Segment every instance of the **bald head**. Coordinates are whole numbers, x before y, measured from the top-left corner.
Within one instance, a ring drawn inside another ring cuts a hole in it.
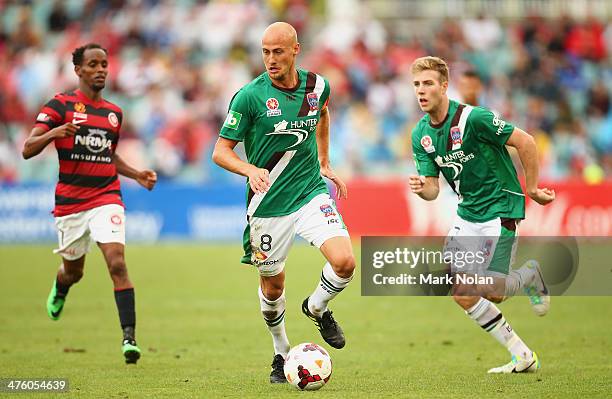
[[[295,67],[295,60],[300,51],[300,46],[297,40],[297,34],[294,28],[290,24],[283,22],[276,22],[268,26],[264,33],[262,39],[262,50],[263,60],[270,78],[277,85],[290,88],[294,86],[298,81],[298,76]]]
[[[262,45],[271,44],[281,44],[286,46],[291,47],[298,43],[297,37],[297,33],[293,26],[285,22],[275,22],[268,26],[264,32],[262,39]]]

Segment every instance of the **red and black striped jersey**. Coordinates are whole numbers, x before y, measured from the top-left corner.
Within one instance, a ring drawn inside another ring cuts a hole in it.
[[[120,189],[120,182],[112,158],[117,146],[122,119],[122,112],[119,107],[105,100],[93,101],[78,89],[72,92],[58,94],[43,106],[36,119],[35,127],[42,127],[46,131],[70,122],[79,126],[75,136],[55,140],[54,144],[57,150],[60,167],[59,178],[55,192],[55,207],[53,213],[56,217],[76,213],[107,204],[117,204],[123,206]]]

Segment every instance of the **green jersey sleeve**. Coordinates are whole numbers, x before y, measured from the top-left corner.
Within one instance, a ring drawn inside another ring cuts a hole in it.
[[[246,135],[252,126],[252,116],[250,111],[248,94],[244,90],[240,89],[234,96],[230,104],[227,116],[221,129],[220,136],[231,140],[239,141],[243,141]]]
[[[417,130],[413,130],[412,135],[412,143],[414,159],[417,170],[419,174],[423,176],[428,176],[439,177],[439,168],[437,164],[428,156],[426,151],[422,145],[422,143],[427,141],[427,138],[420,138]],[[431,139],[427,136],[429,139],[429,143],[431,143]]]
[[[470,114],[468,123],[470,124],[479,140],[486,143],[501,147],[503,147],[514,130],[514,126],[500,118],[488,109],[480,107],[475,107]]]

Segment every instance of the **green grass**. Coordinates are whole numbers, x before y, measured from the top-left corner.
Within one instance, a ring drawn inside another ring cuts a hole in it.
[[[269,367],[272,357],[271,339],[259,312],[256,271],[238,263],[240,246],[178,245],[134,246],[127,247],[127,262],[136,291],[138,341],[144,355],[136,367],[124,365],[120,349],[121,334],[110,280],[99,251],[94,249],[88,258],[83,280],[71,290],[60,322],[48,320],[44,304],[60,259],[51,253],[52,246],[0,246],[0,377],[66,377],[70,383],[69,394],[4,394],[11,397],[190,398],[230,397],[251,398],[302,398],[312,394],[320,398],[475,397],[487,398],[530,397],[609,397],[612,387],[612,297],[554,297],[550,314],[544,318],[534,316],[525,297],[516,298],[501,306],[506,318],[525,341],[539,353],[543,367],[539,374],[492,376],[486,374],[487,369],[507,362],[510,355],[476,325],[448,298],[398,297],[361,297],[359,277],[330,306],[347,335],[347,346],[341,351],[330,349],[335,369],[329,384],[317,393],[302,393],[287,385],[268,384]],[[300,313],[300,303],[315,287],[323,263],[321,255],[313,248],[295,246],[287,266],[287,330],[292,344],[309,341],[324,343],[312,323]]]

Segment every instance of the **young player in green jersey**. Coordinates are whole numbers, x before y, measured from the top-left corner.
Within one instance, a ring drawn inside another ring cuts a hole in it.
[[[511,269],[516,246],[516,229],[525,212],[525,198],[506,146],[515,147],[525,172],[527,194],[539,204],[546,205],[555,199],[554,190],[538,187],[538,162],[535,141],[530,135],[499,118],[487,109],[458,103],[448,99],[447,94],[449,72],[446,63],[438,57],[421,57],[412,64],[412,71],[415,94],[421,108],[426,114],[418,123],[412,133],[413,150],[419,176],[413,175],[408,178],[411,190],[425,200],[435,200],[439,192],[438,175],[442,174],[459,198],[457,216],[449,233],[445,251],[481,251],[485,256],[482,264],[458,265],[451,262],[452,274],[492,276],[494,284],[471,285],[454,283],[453,298],[471,318],[509,350],[513,361],[503,366],[491,369],[488,373],[532,372],[541,367],[536,353],[530,350],[511,327],[494,304],[512,296],[521,288],[527,292],[536,314],[543,315],[548,311],[550,299],[537,262],[530,260],[517,270]]]
[[[266,28],[262,40],[262,52],[266,71],[236,93],[230,104],[229,111],[213,153],[213,160],[223,168],[248,178],[247,193],[247,227],[244,234],[245,255],[241,261],[257,266],[260,277],[259,297],[262,315],[272,336],[275,353],[270,380],[273,384],[287,382],[283,372],[284,360],[290,348],[284,325],[285,303],[284,285],[285,275],[284,268],[287,257],[296,233],[320,249],[328,261],[323,268],[320,281],[312,294],[302,302],[302,312],[314,321],[325,341],[334,348],[341,349],[345,344],[344,333],[327,308],[327,303],[348,285],[353,275],[355,261],[349,235],[322,176],[331,180],[335,184],[339,198],[347,198],[347,187],[330,168],[328,152],[329,142],[329,112],[327,105],[330,93],[329,83],[322,76],[295,67],[295,60],[300,50],[295,29],[287,23],[277,22]],[[242,140],[245,146],[247,162],[240,160],[233,148]]]

